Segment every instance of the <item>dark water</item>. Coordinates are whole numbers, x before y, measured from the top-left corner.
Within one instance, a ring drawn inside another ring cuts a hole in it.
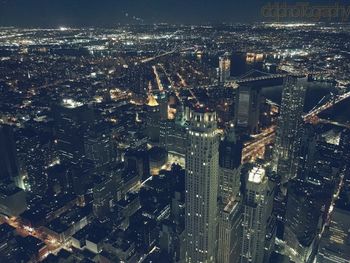
[[[335,92],[336,90],[333,83],[319,82],[308,82],[308,88],[306,94],[304,109],[304,112],[309,112],[313,107],[317,105],[320,100],[331,92]],[[231,59],[232,64],[231,69],[231,76],[240,76],[246,73],[250,70],[262,70],[262,64],[260,63],[247,64],[246,59],[246,54],[241,52],[233,52]],[[321,118],[325,118],[341,122],[350,122],[350,99],[348,99],[338,104],[331,109],[324,112],[320,115]],[[283,86],[275,86],[273,87],[263,88],[262,94],[267,98],[276,103],[280,105]]]
[[[334,85],[329,83],[311,82],[308,83],[308,88],[306,94],[304,110],[306,112],[311,110],[323,97],[323,96],[328,95],[331,91],[335,91]],[[282,103],[281,102],[282,91],[283,87],[281,86],[274,86],[276,87],[272,87],[264,88],[262,92],[265,97],[269,99],[278,104]]]
[[[324,96],[329,94],[332,90],[333,92],[336,90],[333,84],[329,83],[313,82],[309,82],[305,100],[304,112],[310,111]],[[340,103],[333,107],[333,108],[322,113],[320,117],[327,118],[341,122],[346,122],[350,121],[350,99],[347,100]],[[278,104],[280,104],[281,100],[282,92],[282,86],[276,86],[274,87],[264,88],[262,92],[265,97],[269,99]]]
[[[350,100],[348,97],[348,99],[343,101],[343,102],[337,104],[332,108],[320,114],[320,117],[324,119],[329,119],[337,121],[341,123],[343,123],[350,122]]]

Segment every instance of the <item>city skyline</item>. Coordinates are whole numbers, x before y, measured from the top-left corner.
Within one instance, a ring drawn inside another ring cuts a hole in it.
[[[44,1],[2,0],[0,4],[0,24],[13,25],[0,28],[0,262],[51,263],[71,262],[122,263],[335,263],[350,262],[350,25],[345,21],[347,6],[329,1],[310,3],[247,1],[240,7],[232,1],[102,1]],[[234,23],[233,18],[244,22]]]

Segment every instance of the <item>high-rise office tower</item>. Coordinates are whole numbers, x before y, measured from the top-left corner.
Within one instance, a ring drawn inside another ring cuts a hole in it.
[[[236,137],[233,129],[230,129],[223,140],[220,142],[219,153],[219,190],[218,195],[219,199],[218,204],[218,242],[217,263],[232,263],[239,262],[242,236],[242,209],[240,196],[239,192],[240,188],[241,156],[242,158],[242,144]]]
[[[269,249],[271,241],[270,237],[267,241],[267,237],[274,236],[273,229],[273,222],[272,213],[274,192],[274,188],[269,179],[264,168],[260,167],[255,167],[250,170],[246,179],[246,183],[243,204],[243,234],[241,258],[241,263],[260,263],[267,262],[270,253]]]
[[[350,169],[350,144],[349,146],[350,138],[350,130],[344,129],[341,134],[340,139],[339,145],[343,154],[342,153],[342,157],[346,165],[346,169]]]
[[[131,89],[134,93],[144,95],[147,91],[148,82],[150,78],[151,75],[152,77],[151,67],[146,67],[145,65],[141,64],[134,64],[124,69],[124,78],[121,84],[126,86],[126,87]]]
[[[299,159],[297,171],[297,177],[300,179],[304,179],[311,170],[313,169],[312,166],[314,163],[313,159],[314,159],[315,154],[316,142],[317,138],[315,130],[316,126],[315,126],[311,124],[305,124],[304,123],[302,132],[300,149],[299,154],[300,158]],[[274,154],[276,153],[275,151]]]
[[[169,133],[172,129],[174,122],[168,119],[168,109],[169,107],[168,96],[166,93],[162,93],[158,95],[159,107],[160,114],[159,125],[159,146],[163,147],[164,148],[168,151],[167,146]]]
[[[185,160],[186,149],[187,141],[187,123],[185,120],[182,104],[177,110],[176,117],[175,119],[169,119],[165,121],[161,121],[160,130],[160,145],[166,149],[168,153],[168,158],[184,166]]]
[[[239,194],[240,184],[240,172],[243,146],[242,142],[237,139],[234,132],[232,127],[227,133],[224,139],[220,142],[219,149],[219,164],[220,168],[219,179],[219,193],[220,197],[224,203],[228,202],[234,199]]]
[[[56,161],[54,159],[54,155],[53,144],[49,141],[42,138],[46,136],[40,136],[42,134],[28,133],[27,129],[20,129],[16,131],[17,136],[21,139],[17,141],[16,144],[20,175],[16,181],[16,185],[21,188],[34,193],[37,194],[45,193],[47,189],[48,177],[46,170],[47,167],[53,166]]]
[[[0,179],[7,179],[17,177],[19,173],[18,163],[17,162],[16,147],[14,139],[13,134],[12,128],[10,126],[2,125],[0,127],[0,168],[1,166],[0,173]]]
[[[26,195],[24,191],[16,186],[13,182],[9,181],[5,182],[6,181],[0,181],[0,211],[1,215],[14,216],[18,216],[22,213],[27,209]]]
[[[185,204],[186,258],[186,262],[196,263],[199,262],[216,262],[217,206],[219,159],[219,134],[217,128],[217,118],[215,112],[205,107],[199,107],[192,110],[190,116],[190,125],[188,133],[188,144],[186,156]]]
[[[119,169],[108,174],[103,174],[97,173],[94,179],[94,187],[92,188],[93,200],[93,210],[94,214],[97,218],[102,219],[109,216],[112,209],[113,203],[117,201],[118,197],[117,191],[119,190],[118,187],[122,182],[121,176],[121,172]]]
[[[160,121],[163,121],[168,120],[168,95],[166,93],[162,93],[160,94],[159,94],[158,98],[160,114]]]
[[[350,253],[349,255],[350,247],[350,211],[342,209],[336,208],[335,209],[331,217],[329,225],[326,228],[320,240],[317,256],[316,262],[325,263],[343,263],[350,262]]]
[[[84,145],[85,157],[94,162],[96,167],[101,167],[112,164],[116,161],[117,153],[113,143],[112,137],[110,133],[107,129],[98,130],[94,129],[84,136]]]
[[[245,86],[243,85],[238,88],[238,91],[236,96],[235,117],[235,123],[238,128],[246,129],[249,133],[257,133],[259,128],[260,107],[261,103],[261,88],[253,86]]]
[[[275,150],[274,150],[272,166],[273,170],[278,172],[282,177],[282,182],[285,182],[296,176],[300,148],[302,124],[302,116],[306,90],[306,78],[299,79],[297,76],[287,76],[284,81],[284,86],[282,96],[282,100],[280,109],[280,113],[276,135]]]
[[[136,172],[137,176],[142,180],[143,180],[147,179],[150,175],[150,165],[149,156],[148,152],[144,149],[131,149],[126,152],[124,157],[126,165],[126,169],[130,172]]]
[[[89,106],[73,100],[71,99],[64,99],[61,104],[53,106],[53,112],[55,123],[55,131],[57,139],[56,142],[56,148],[60,159],[63,160],[73,161],[74,162],[80,159],[84,154],[84,134],[90,125],[94,123],[95,118],[93,109]]]
[[[147,108],[146,123],[146,134],[150,139],[153,142],[159,142],[160,136],[160,122],[161,116],[159,104],[158,102],[152,94],[149,94],[148,98],[148,102],[146,108]]]
[[[230,75],[231,66],[231,62],[229,53],[225,53],[223,56],[219,57],[219,83],[223,84],[224,83],[229,79]]]
[[[72,193],[79,195],[86,193],[90,186],[91,186],[92,178],[92,174],[95,168],[93,162],[87,159],[83,159],[75,163],[70,163],[70,166],[67,173],[67,192]]]
[[[176,230],[176,225],[170,221],[166,221],[162,224],[162,228],[160,232],[159,239],[159,244],[162,251],[166,251],[169,256],[168,260],[172,262],[176,262],[179,260],[180,254],[180,240]]]
[[[292,179],[288,185],[287,206],[286,210],[284,236],[285,245],[293,250],[297,253],[297,259],[301,262],[309,262],[317,245],[316,241],[321,225],[321,211],[322,207],[325,202],[323,195],[324,189],[320,189],[322,187],[314,182],[309,182]]]
[[[225,205],[223,203],[219,203],[218,228],[218,242],[217,263],[236,263],[240,262],[240,258],[242,235],[242,207],[240,199],[236,199],[229,202]]]

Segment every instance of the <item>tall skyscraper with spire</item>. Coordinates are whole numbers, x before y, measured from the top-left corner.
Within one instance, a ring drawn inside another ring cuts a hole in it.
[[[282,178],[282,182],[286,182],[290,179],[296,176],[301,139],[302,121],[302,116],[306,90],[306,78],[299,79],[297,76],[287,76],[284,81],[284,85],[280,110],[280,115],[278,121],[278,125],[276,135],[275,149],[273,154],[272,169],[280,174]]]
[[[188,145],[186,155],[185,206],[186,258],[186,262],[190,263],[205,262],[216,262],[217,224],[217,209],[219,161],[219,135],[217,127],[217,117],[215,112],[205,107],[197,107],[190,112],[190,125],[188,133]]]

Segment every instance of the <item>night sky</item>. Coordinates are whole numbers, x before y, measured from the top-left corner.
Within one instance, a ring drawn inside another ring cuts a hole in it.
[[[292,3],[301,1],[289,1],[240,0],[0,0],[0,26],[22,26],[26,27],[39,26],[111,26],[121,23],[157,23],[161,22],[174,23],[192,23],[196,24],[200,23],[243,22],[257,21],[262,20],[261,11],[261,7],[267,3],[284,2]],[[336,1],[322,0],[309,2],[315,4],[315,2],[322,3],[334,4]]]

